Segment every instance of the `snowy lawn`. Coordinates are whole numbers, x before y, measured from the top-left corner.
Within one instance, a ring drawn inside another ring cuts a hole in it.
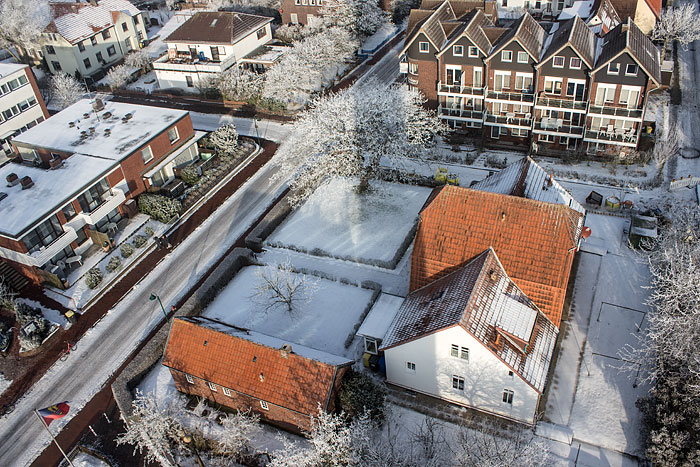
[[[406,239],[412,235],[419,211],[430,193],[429,188],[390,183],[374,182],[370,193],[358,194],[355,189],[356,181],[345,179],[333,179],[318,188],[302,206],[293,212],[267,240],[270,245],[306,252],[316,255],[329,256],[393,268],[407,244]]]
[[[253,298],[253,289],[259,281],[256,271],[261,267],[251,266],[242,269],[227,286],[203,312],[203,316],[253,330],[258,332],[340,356],[355,358],[350,349],[346,349],[344,344],[349,335],[354,332],[354,326],[359,323],[363,312],[368,305],[372,294],[371,290],[322,279],[318,280],[318,289],[313,295],[308,303],[300,303],[297,311],[290,315],[285,308],[280,307],[266,311],[257,298]]]
[[[85,452],[80,452],[71,459],[71,463],[72,463],[74,467],[109,467],[109,464],[96,457]]]
[[[11,385],[12,381],[6,378],[3,373],[0,373],[0,395]]]
[[[59,325],[65,330],[69,329],[72,325],[65,317],[62,313],[58,311],[44,306],[38,302],[28,299],[23,298],[19,298],[18,301],[27,305],[34,308],[38,308],[42,311],[44,318],[51,322]]]

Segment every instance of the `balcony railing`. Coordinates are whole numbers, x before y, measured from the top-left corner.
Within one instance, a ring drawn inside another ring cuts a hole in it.
[[[185,58],[179,59],[171,59],[166,55],[153,62],[153,66],[154,70],[176,71],[194,72],[198,71],[207,72],[219,72],[227,69],[231,64],[236,62],[236,57],[233,55],[228,55],[223,61],[206,61],[198,59]]]
[[[541,97],[537,99],[536,104],[535,104],[537,108],[548,108],[568,110],[585,112],[586,110],[587,103],[582,101],[577,101],[561,99]]]
[[[40,250],[28,255],[32,258],[31,262],[36,266],[40,267],[47,263],[55,256],[77,239],[77,234],[75,230],[68,226],[64,225],[63,227],[65,232],[49,245]]]
[[[83,217],[87,224],[94,225],[125,201],[125,196],[123,191],[118,188],[111,188],[112,195],[106,199],[95,209],[89,213],[81,213],[80,216]]]
[[[496,115],[488,113],[485,116],[485,122],[495,124],[513,127],[525,127],[529,128],[531,124],[531,118],[527,117],[519,117],[500,115]]]
[[[456,85],[452,85],[439,82],[438,85],[438,94],[451,94],[472,96],[483,97],[485,90],[483,87],[479,87]]]
[[[638,137],[635,131],[625,131],[621,130],[609,132],[610,131],[596,130],[586,130],[584,139],[587,141],[598,142],[607,142],[630,146],[636,146]]]
[[[452,117],[465,119],[477,121],[483,121],[483,111],[466,110],[457,108],[452,108],[440,106],[438,109],[438,113],[439,117]]]
[[[609,117],[617,117],[641,120],[643,112],[643,109],[630,109],[619,107],[608,106],[590,105],[588,112],[589,115],[599,115]]]
[[[525,91],[521,92],[509,92],[493,91],[489,90],[487,94],[487,99],[494,100],[499,100],[516,102],[520,102],[524,104],[530,104],[534,103],[534,94],[530,92]]]
[[[565,124],[560,119],[548,119],[544,118],[534,124],[533,132],[538,133],[550,134],[553,133],[564,135],[569,135],[582,136],[584,132],[584,126],[576,126]]]

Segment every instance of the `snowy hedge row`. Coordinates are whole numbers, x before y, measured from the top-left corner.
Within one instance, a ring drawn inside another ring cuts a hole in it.
[[[178,216],[181,210],[181,204],[179,201],[160,195],[145,193],[138,196],[138,203],[139,211],[150,216],[155,219],[161,222],[166,223],[170,222],[172,219]]]

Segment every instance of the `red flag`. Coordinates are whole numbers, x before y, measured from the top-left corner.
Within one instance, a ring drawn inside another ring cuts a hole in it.
[[[38,410],[39,415],[42,417],[47,426],[54,420],[59,419],[67,415],[69,411],[68,401],[60,403],[43,409]]]

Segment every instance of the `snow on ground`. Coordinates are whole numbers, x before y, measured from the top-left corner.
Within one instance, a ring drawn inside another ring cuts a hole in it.
[[[155,71],[151,71],[142,75],[135,81],[126,85],[126,88],[132,90],[145,92],[150,94],[151,93],[158,88],[158,84],[156,76]]]
[[[0,373],[0,395],[11,385],[12,381],[12,380],[7,379],[3,373]]]
[[[80,452],[70,461],[74,467],[108,467],[110,465],[100,459],[85,452]]]
[[[167,21],[159,30],[149,30],[149,44],[143,49],[150,57],[157,58],[167,51],[167,45],[164,40],[198,11],[205,11],[203,10],[183,10],[175,12],[169,11],[162,11],[155,17],[159,17],[159,22]]]
[[[38,302],[29,299],[23,298],[18,298],[17,301],[25,304],[29,306],[34,308],[38,308],[42,311],[43,315],[46,319],[52,323],[58,324],[65,330],[69,329],[72,325],[65,317],[62,313],[58,311],[44,306]]]
[[[372,51],[381,45],[400,31],[404,27],[401,25],[395,25],[389,22],[383,26],[373,35],[369,37],[365,40],[361,46],[361,50]]]
[[[292,212],[267,240],[269,244],[308,252],[371,263],[378,261],[390,262],[416,223],[418,212],[431,192],[429,188],[403,185],[392,183],[373,183],[371,193],[358,194],[355,188],[357,181],[346,179],[333,179],[317,189],[301,207]]]
[[[345,341],[361,318],[362,313],[368,304],[372,294],[371,290],[323,279],[318,279],[318,288],[308,303],[299,302],[297,310],[291,314],[285,308],[279,307],[265,311],[265,305],[260,303],[259,299],[253,297],[253,291],[259,279],[256,273],[261,267],[251,266],[242,269],[201,314],[206,317],[219,320],[231,325],[247,328],[258,332],[340,356],[354,358],[344,346]]]

